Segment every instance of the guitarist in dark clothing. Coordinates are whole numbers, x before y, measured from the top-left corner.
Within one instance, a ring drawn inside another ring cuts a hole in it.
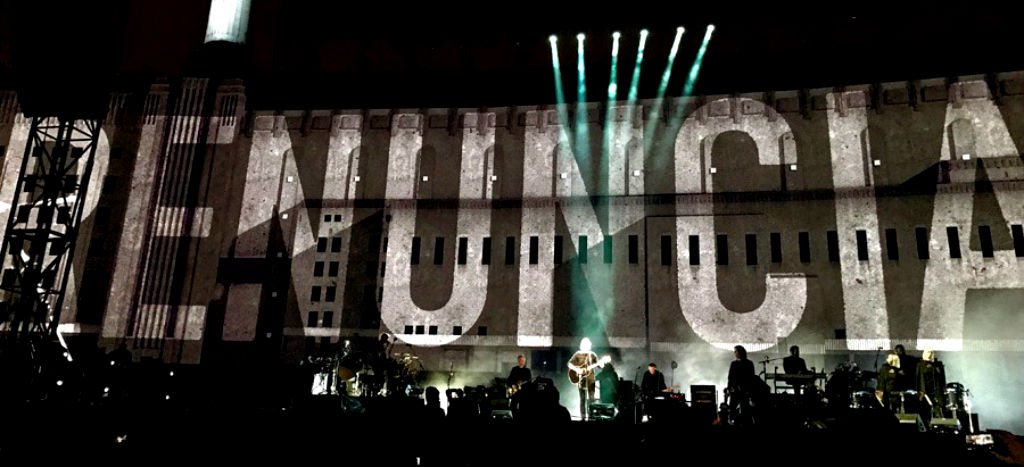
[[[513,367],[507,379],[507,383],[510,387],[514,387],[516,390],[521,389],[523,385],[532,381],[532,374],[530,369],[526,365],[526,360],[524,355],[519,355],[517,359],[517,365]]]
[[[731,362],[728,375],[727,397],[728,405],[735,423],[752,423],[752,405],[754,396],[757,391],[760,380],[756,375],[754,365],[747,357],[747,350],[742,346],[738,345],[734,347],[735,360]]]
[[[592,350],[592,344],[589,338],[584,337],[580,343],[580,349],[573,354],[568,363],[570,379],[578,387],[580,399],[580,409],[582,419],[586,420],[590,402],[594,397],[595,393],[596,379],[594,368],[600,365],[600,361],[597,355]]]

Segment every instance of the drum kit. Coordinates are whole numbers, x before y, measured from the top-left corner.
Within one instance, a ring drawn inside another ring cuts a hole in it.
[[[841,363],[831,375],[826,385],[826,394],[832,407],[847,407],[855,409],[874,409],[884,407],[883,403],[879,401],[870,383],[877,378],[877,372],[860,371],[854,363]],[[962,414],[970,411],[970,392],[959,381],[946,384],[943,401],[932,401],[929,397],[914,390],[905,390],[891,395],[891,399],[887,405],[901,413],[919,413],[922,404],[940,404],[936,408],[948,416],[955,418]]]
[[[838,365],[827,380],[825,387],[825,394],[831,407],[847,407],[856,409],[881,407],[881,404],[875,396],[874,390],[870,388],[868,383],[872,380],[877,378],[877,373],[861,371],[855,362],[843,362]]]
[[[409,395],[417,391],[419,378],[424,370],[423,364],[416,355],[409,353],[398,354],[397,357],[374,361],[359,353],[348,353],[341,358],[336,371],[337,379],[340,389],[344,385],[345,392],[352,397],[386,397],[390,395]]]

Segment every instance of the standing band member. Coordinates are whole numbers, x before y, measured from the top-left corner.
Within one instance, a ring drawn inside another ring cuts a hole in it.
[[[596,382],[595,368],[608,362],[610,359],[606,357],[601,359],[592,351],[592,344],[589,338],[584,337],[580,343],[580,348],[573,354],[568,363],[570,381],[577,385],[580,398],[580,404],[581,418],[585,420],[587,417],[590,401],[594,398]]]
[[[519,355],[517,358],[517,364],[510,372],[506,381],[507,385],[513,392],[517,392],[523,385],[532,381],[532,374],[530,369],[526,365],[526,360],[524,355]]]

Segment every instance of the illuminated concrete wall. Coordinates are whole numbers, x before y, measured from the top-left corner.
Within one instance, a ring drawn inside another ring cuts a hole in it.
[[[588,133],[561,127],[555,108],[246,111],[242,84],[192,80],[154,87],[144,96],[116,96],[105,130],[110,144],[109,174],[89,218],[95,219],[87,253],[77,256],[74,312],[65,314],[69,332],[99,333],[105,346],[126,338],[148,355],[174,361],[234,360],[273,355],[294,361],[316,346],[353,335],[394,334],[431,369],[486,375],[505,372],[524,350],[540,372],[560,373],[568,349],[586,334],[626,369],[649,359],[682,362],[675,375],[681,384],[723,383],[732,344],[774,357],[795,343],[818,369],[852,358],[869,367],[877,349],[903,343],[909,348],[947,350],[953,379],[976,379],[993,395],[1024,389],[1021,376],[980,376],[1006,354],[1024,356],[1024,163],[1024,73],[1007,73],[985,80],[980,77],[698,98],[664,102],[665,115],[684,114],[681,122],[640,120],[649,112],[619,104],[608,112],[594,104]],[[0,120],[6,167],[21,157],[26,129],[8,104]],[[11,194],[9,171],[0,192]],[[587,145],[571,139],[586,133]]]

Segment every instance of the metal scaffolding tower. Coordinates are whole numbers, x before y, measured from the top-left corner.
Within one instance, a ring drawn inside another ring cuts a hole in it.
[[[0,252],[3,264],[0,280],[0,297],[5,308],[2,322],[11,338],[26,337],[30,334],[56,336],[66,287],[68,280],[101,126],[100,120],[31,116],[31,125]]]

